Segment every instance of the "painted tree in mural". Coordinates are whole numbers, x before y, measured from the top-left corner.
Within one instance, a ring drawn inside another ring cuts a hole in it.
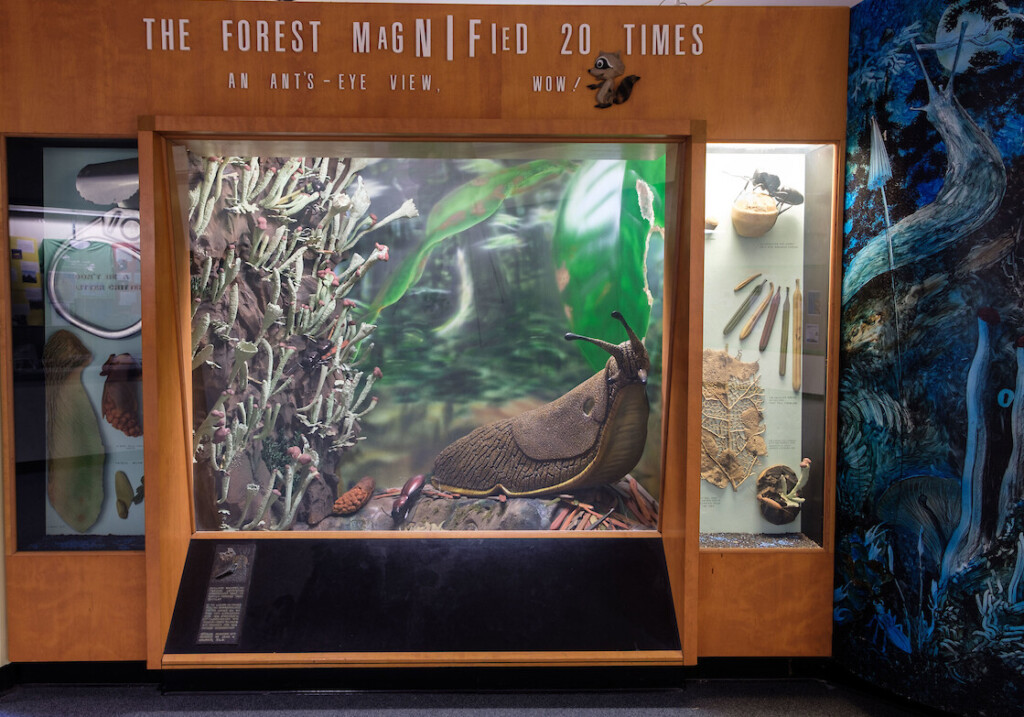
[[[926,0],[922,3],[863,3],[853,22],[846,264],[843,285],[845,359],[841,379],[839,562],[836,597],[837,653],[848,651],[879,681],[914,697],[967,713],[1020,702],[1014,686],[1024,668],[1024,339],[1024,224],[1018,211],[1024,200],[1024,74],[1017,56],[1023,48],[1024,17],[1000,2]],[[891,206],[882,207],[877,185],[868,187],[866,155],[872,116],[877,116],[894,166],[886,191]],[[964,701],[963,684],[997,683],[981,700]],[[895,222],[883,224],[883,212],[890,208]]]
[[[993,217],[1003,197],[1006,184],[1006,173],[999,151],[963,108],[953,95],[955,72],[951,74],[944,88],[938,89],[932,81],[915,44],[910,44],[927,84],[928,102],[918,110],[925,113],[945,144],[948,164],[943,185],[934,201],[902,219],[889,230],[870,239],[844,271],[842,293],[844,304],[849,302],[869,280],[887,271],[934,254],[963,239],[984,225]],[[895,265],[889,265],[889,245]],[[962,46],[964,24],[958,46]]]

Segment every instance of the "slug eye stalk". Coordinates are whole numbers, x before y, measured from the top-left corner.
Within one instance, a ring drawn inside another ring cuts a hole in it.
[[[630,341],[619,344],[614,344],[598,339],[583,336],[570,332],[565,334],[565,340],[581,340],[592,344],[607,352],[614,358],[619,372],[623,372],[633,380],[638,380],[645,384],[650,365],[649,355],[641,340],[627,323],[619,311],[614,311],[610,316],[621,322],[627,333]],[[609,380],[616,380],[616,376],[610,376]]]
[[[570,332],[566,332],[565,337],[566,341],[581,340],[590,343],[604,350],[614,357],[620,368],[625,365],[625,353],[621,346],[598,339],[583,336]]]

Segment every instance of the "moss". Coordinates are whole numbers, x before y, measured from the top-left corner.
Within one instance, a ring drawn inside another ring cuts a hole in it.
[[[289,441],[283,438],[277,438],[267,437],[262,440],[261,456],[271,473],[276,469],[284,470],[290,461],[287,452],[289,445]]]

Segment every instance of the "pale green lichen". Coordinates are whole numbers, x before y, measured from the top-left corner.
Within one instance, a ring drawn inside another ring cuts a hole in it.
[[[800,464],[800,471],[798,479],[794,486],[791,490],[786,490],[787,483],[784,476],[781,478],[778,490],[780,497],[787,507],[799,507],[806,499],[800,496],[800,492],[808,482],[811,462],[809,458],[804,458]]]
[[[214,256],[209,248],[197,249],[198,272],[192,277],[193,368],[208,367],[227,384],[194,433],[194,460],[208,462],[217,481],[222,529],[284,529],[290,527],[309,484],[320,475],[323,451],[334,455],[357,445],[360,419],[377,404],[370,391],[380,371],[366,372],[352,366],[360,347],[377,327],[351,320],[354,303],[347,297],[374,264],[388,259],[388,247],[377,244],[365,258],[356,251],[339,263],[367,234],[399,219],[418,215],[411,199],[379,221],[369,214],[371,199],[359,173],[369,160],[328,158],[265,160],[253,156],[201,159],[201,180],[190,193],[189,221],[196,239],[216,220],[216,228],[234,233],[236,221],[248,228],[249,246],[229,240],[222,257]],[[247,482],[244,502],[229,521],[225,516],[234,468],[241,457],[247,455],[254,472],[263,440],[278,440],[289,435],[303,461],[267,469],[271,478]],[[245,336],[238,322],[240,304],[254,300],[249,292],[242,298],[240,283],[269,283],[269,301],[265,290],[256,291],[262,308],[258,330]],[[222,346],[229,367],[223,375],[211,357]],[[313,227],[295,226],[312,211]],[[281,425],[282,415],[288,415],[290,423]],[[299,407],[282,412],[285,404]],[[304,374],[316,381],[295,378]]]

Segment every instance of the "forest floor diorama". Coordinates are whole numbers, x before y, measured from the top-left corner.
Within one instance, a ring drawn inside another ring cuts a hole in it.
[[[370,211],[372,202],[393,200],[394,188],[363,174],[376,161],[346,158],[200,157],[190,154],[190,207],[195,500],[197,528],[207,530],[630,530],[657,529],[660,429],[660,338],[660,294],[664,161],[570,163],[541,159],[514,165],[477,160],[471,179],[435,201],[425,221],[418,219],[420,199],[400,198],[383,219]],[[433,459],[473,416],[499,415],[517,405],[534,408],[507,422],[538,445],[539,465],[553,473],[545,487],[525,489],[515,474],[459,494],[460,476],[445,476],[445,491],[423,476]],[[550,227],[538,261],[522,261],[531,224]],[[539,365],[555,380],[497,372],[491,367]],[[552,347],[549,326],[567,320],[576,341]],[[499,296],[491,300],[473,273],[481,255]],[[514,199],[547,193],[547,204],[511,215]],[[618,287],[610,292],[606,279],[580,286],[601,264],[612,267]],[[567,424],[566,403],[578,402],[588,427]],[[546,407],[565,381],[578,381],[596,368],[598,373]],[[497,227],[470,247],[466,239],[486,222]],[[574,461],[585,466],[580,480],[556,471]],[[394,260],[385,237],[412,244]],[[404,478],[372,479],[364,464]],[[492,252],[509,252],[515,259],[499,270]],[[628,471],[639,462],[645,479],[637,480]],[[516,330],[531,344],[507,343]],[[442,321],[429,314],[437,304],[447,312]],[[597,197],[606,218],[588,207]],[[418,221],[415,238],[401,227]],[[506,273],[527,288],[501,280]],[[640,327],[647,349],[630,327]],[[594,240],[594,230],[615,242]],[[428,261],[437,252],[451,261]],[[548,300],[542,312],[530,304]],[[521,323],[518,310],[533,312]],[[515,382],[515,394],[500,388]],[[486,350],[486,359],[467,354]]]

